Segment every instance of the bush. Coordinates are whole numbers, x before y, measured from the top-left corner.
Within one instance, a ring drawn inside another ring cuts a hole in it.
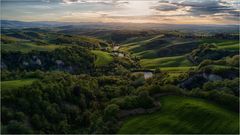
[[[234,95],[238,97],[239,93],[239,78],[237,78],[233,80],[226,80],[220,81],[208,82],[203,85],[203,90],[206,91],[216,90],[225,92],[226,93],[232,93],[232,95]]]
[[[118,105],[114,104],[111,104],[107,106],[104,110],[104,118],[107,119],[116,118],[117,114],[119,111],[120,110]]]
[[[214,90],[208,92],[204,91],[202,91],[199,89],[196,89],[192,90],[189,94],[189,96],[197,97],[205,99],[218,103],[220,105],[225,106],[225,107],[238,112],[239,110],[239,98],[235,96],[221,92]]]
[[[170,94],[168,93],[175,94],[180,94],[182,93],[182,89],[177,86],[171,85],[166,85],[162,86],[156,85],[149,85],[151,86],[147,86],[143,88],[140,88],[139,91],[148,91],[150,95],[153,95],[162,93],[166,93]]]
[[[15,121],[10,121],[5,130],[6,133],[9,134],[31,134],[32,132],[32,130],[27,126],[23,123]]]
[[[153,98],[150,97],[148,92],[147,91],[143,91],[139,93],[138,97],[137,101],[138,99],[138,103],[141,107],[146,108],[150,108],[154,106],[154,102]]]

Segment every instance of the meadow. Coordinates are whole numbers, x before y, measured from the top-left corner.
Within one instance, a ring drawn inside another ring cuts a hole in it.
[[[173,67],[190,66],[194,65],[188,60],[187,60],[186,56],[176,56],[172,57],[165,57],[161,58],[147,59],[142,59],[140,62],[141,65],[145,68],[152,68],[169,67]]]
[[[28,86],[26,85],[31,85],[33,82],[37,80],[38,79],[20,79],[22,80],[17,80],[3,81],[1,83],[1,91],[10,90],[17,89],[21,87]]]
[[[159,101],[160,101],[161,105],[161,109],[157,112],[150,114],[143,115],[130,117],[125,120],[124,121],[118,133],[123,134],[133,134],[131,133],[140,134],[154,134],[158,133],[167,134],[174,134],[178,133],[183,134],[189,133],[194,134],[203,133],[201,134],[220,133],[239,133],[238,125],[239,126],[238,118],[239,119],[238,113],[227,110],[222,107],[208,101],[200,99],[184,97],[174,96],[167,96],[165,97],[161,97]]]
[[[93,50],[92,53],[94,53],[96,56],[97,57],[94,63],[96,67],[100,67],[108,64],[113,61],[113,59],[111,55],[107,52],[97,50]]]
[[[52,51],[56,49],[57,48],[62,48],[66,46],[52,45],[36,45],[32,43],[14,43],[12,44],[1,44],[1,49],[7,51],[20,51],[24,53],[30,52],[34,50],[37,51]]]

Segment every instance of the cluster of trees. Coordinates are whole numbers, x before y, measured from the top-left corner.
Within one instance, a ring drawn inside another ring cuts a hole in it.
[[[211,59],[204,60],[199,64],[199,68],[209,65],[221,65],[225,66],[225,65],[229,66],[238,67],[239,65],[240,56],[239,55],[235,55],[231,57],[227,57],[217,60],[209,60]]]
[[[49,43],[53,44],[62,45],[67,45],[65,44],[71,45],[75,45],[80,46],[91,49],[98,48],[100,48],[102,46],[107,46],[105,47],[109,46],[108,44],[102,41],[96,39],[84,37],[80,37],[71,35],[60,35],[55,38],[50,39],[49,42]]]
[[[239,78],[236,78],[232,80],[228,80],[228,79],[220,81],[208,82],[204,84],[202,89],[205,91],[217,90],[223,92],[227,94],[229,94],[233,95],[237,97],[239,96]]]
[[[188,56],[191,62],[192,61],[194,63],[198,63],[198,64],[205,60],[209,59],[210,60],[218,60],[228,56],[233,57],[231,56],[238,55],[238,51],[221,50],[217,50],[215,45],[209,44],[205,44],[200,46],[199,47],[191,52]]]
[[[225,92],[218,89],[207,91],[204,91],[200,89],[193,89],[191,92],[187,93],[187,96],[189,96],[201,98],[206,99],[210,101],[212,101],[216,103],[232,110],[238,112],[239,110],[239,97],[237,97],[231,94],[229,94]]]
[[[2,133],[115,133],[118,128],[118,124],[117,112],[121,109],[142,107],[147,108],[153,107],[153,99],[145,92],[135,93],[134,87],[131,84],[127,77],[123,79],[123,78],[113,76],[93,77],[86,75],[73,75],[61,72],[43,73],[42,78],[34,82],[32,85],[23,87],[18,89],[3,91],[1,96],[2,110],[1,116],[2,118],[1,125],[2,123]]]
[[[96,72],[94,74],[95,76],[110,75],[117,75],[117,76],[121,75],[125,75],[129,73],[130,73],[130,69],[139,68],[140,66],[138,61],[132,61],[132,59],[130,58],[124,58],[114,57],[113,61],[107,65],[95,68]]]
[[[154,97],[156,97],[167,94],[182,95],[203,98],[217,103],[235,111],[238,111],[238,94],[239,96],[238,83],[239,79],[210,82],[205,83],[202,88],[198,88],[191,90],[185,90],[166,82],[164,78],[168,75],[161,72],[155,78],[147,80],[144,84],[136,87],[133,82],[137,79],[136,78],[127,76],[123,77],[119,76],[104,76],[94,77],[87,75],[73,75],[61,72],[45,72],[38,71],[24,74],[21,76],[34,76],[40,78],[31,85],[23,87],[18,89],[3,91],[1,96],[2,110],[1,115],[2,133],[116,133],[120,125],[118,115],[119,111],[138,108],[150,108],[154,107]]]
[[[60,48],[55,50],[51,52],[45,52],[33,51],[28,53],[16,52],[8,52],[2,51],[2,66],[4,63],[4,68],[9,70],[10,71],[22,70],[33,71],[38,69],[46,71],[56,70],[60,70],[78,74],[79,73],[89,73],[93,71],[94,65],[95,56],[88,50],[81,47],[69,47],[67,48]]]
[[[14,80],[24,79],[31,78],[40,78],[40,79],[44,77],[44,72],[40,70],[32,71],[30,71],[28,72],[24,70],[24,71],[17,70],[15,71],[10,71],[6,69],[2,69],[4,70],[1,70],[1,81]]]
[[[111,103],[118,105],[120,108],[121,109],[125,109],[125,110],[137,108],[150,108],[154,107],[154,100],[153,98],[149,96],[148,91],[142,91],[137,94],[139,95],[131,95],[123,97],[116,98],[111,101]]]

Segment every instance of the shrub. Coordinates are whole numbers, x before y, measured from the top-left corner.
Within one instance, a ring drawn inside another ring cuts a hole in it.
[[[114,104],[111,104],[107,106],[104,110],[104,118],[107,119],[116,118],[117,114],[119,111],[120,110],[118,105]]]
[[[154,106],[154,102],[153,98],[150,97],[148,92],[147,91],[143,91],[139,93],[138,97],[137,101],[138,100],[139,107],[140,106],[144,108],[150,108]]]

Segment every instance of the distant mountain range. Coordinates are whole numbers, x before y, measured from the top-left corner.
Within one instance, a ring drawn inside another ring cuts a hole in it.
[[[97,29],[122,30],[150,30],[171,30],[192,31],[213,32],[238,32],[240,26],[236,25],[203,25],[183,24],[161,24],[145,23],[141,24],[133,23],[101,23],[95,22],[97,23],[89,22],[82,22],[78,23],[72,22],[53,22],[49,21],[27,22],[11,20],[1,20],[1,28],[24,28],[45,27],[58,27],[66,29]]]
[[[65,23],[57,22],[25,22],[21,21],[9,20],[1,20],[1,27],[8,28],[24,28],[39,27],[50,27],[48,26],[55,27],[67,25]]]

